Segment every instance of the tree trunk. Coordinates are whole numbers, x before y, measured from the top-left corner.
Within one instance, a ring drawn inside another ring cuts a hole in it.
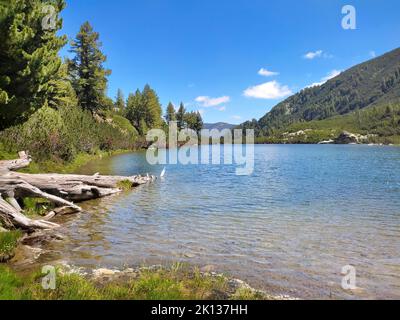
[[[52,174],[30,174],[14,172],[13,170],[24,168],[30,164],[31,159],[26,152],[19,152],[20,159],[5,161],[0,161],[0,220],[6,228],[15,227],[26,229],[44,229],[57,227],[59,225],[46,221],[59,214],[63,214],[81,211],[81,208],[73,203],[73,201],[77,202],[111,195],[121,191],[119,185],[121,182],[128,183],[133,187],[148,183],[154,180],[155,176],[132,176],[128,177],[122,176],[103,176],[96,174],[92,176],[82,175]],[[57,208],[47,214],[45,218],[41,220],[36,220],[30,219],[24,216],[17,200],[27,197],[43,198],[56,205]]]

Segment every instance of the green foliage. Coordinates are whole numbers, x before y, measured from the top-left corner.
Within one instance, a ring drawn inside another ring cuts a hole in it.
[[[162,111],[160,102],[158,97],[155,91],[148,85],[146,85],[143,90],[142,95],[145,112],[145,121],[148,128],[152,129],[156,128],[160,128],[162,123]]]
[[[42,13],[43,5],[52,5],[56,10],[57,16],[65,6],[64,0],[49,0],[45,1],[35,0],[10,0],[7,5],[0,8],[0,126],[1,130],[24,120],[33,112],[47,103],[51,105],[57,101],[62,86],[66,85],[60,74],[61,60],[57,52],[66,44],[66,37],[56,35],[62,26],[62,20],[57,18],[54,30],[45,30],[42,26],[42,21],[47,13]]]
[[[21,150],[28,150],[34,159],[39,162],[44,162],[50,160],[54,162],[68,162],[73,160],[78,154],[82,153],[95,154],[99,151],[110,151],[124,149],[133,149],[136,144],[137,133],[124,118],[115,115],[112,121],[107,121],[99,116],[94,118],[89,111],[85,111],[77,107],[61,107],[57,110],[50,108],[46,106],[40,109],[34,114],[24,124],[12,127],[0,133],[0,142],[6,152],[17,152]]]
[[[368,142],[372,143],[399,144],[398,138],[400,135],[400,104],[385,104],[383,105],[370,107],[350,113],[345,115],[332,117],[324,120],[317,120],[306,122],[299,122],[291,125],[284,129],[277,130],[271,135],[267,137],[260,137],[255,141],[258,143],[268,143],[285,142],[285,138],[288,134],[303,131],[304,134],[292,136],[287,142],[294,143],[317,143],[324,140],[335,139],[341,132],[346,131],[363,135],[368,135]]]
[[[49,211],[55,207],[52,203],[44,199],[40,198],[35,198],[25,197],[27,198],[23,198],[23,207],[24,215],[28,216],[29,217],[41,216],[45,216]]]
[[[17,230],[11,230],[13,231],[4,232],[0,232],[0,263],[1,261],[1,257],[4,256],[12,255],[16,246],[17,246],[18,242],[19,239],[22,235],[21,231]]]
[[[198,112],[193,112],[185,113],[184,116],[184,121],[186,125],[186,127],[195,131],[198,133],[199,132],[202,130],[204,124],[200,113],[197,111]]]
[[[72,146],[68,141],[66,135],[66,127],[60,113],[53,109],[46,106],[38,110],[34,115],[33,114],[25,124],[9,128],[0,134],[0,138],[6,150],[16,152],[19,150],[29,150],[34,157],[39,160],[48,158],[52,155],[61,159],[70,160],[72,152]]]
[[[116,111],[121,114],[123,114],[125,111],[125,107],[126,107],[123,93],[121,89],[118,89],[115,105],[114,103],[115,112]]]
[[[124,181],[121,181],[117,183],[117,187],[123,190],[127,191],[132,189],[133,187],[133,185],[131,181],[127,180],[122,180]]]
[[[8,268],[0,264],[0,300],[20,300],[24,298],[24,297],[21,291],[25,282]]]
[[[12,160],[18,158],[18,156],[16,152],[11,152],[5,151],[5,148],[1,142],[0,143],[0,160]]]
[[[176,121],[177,120],[176,113],[174,105],[170,102],[167,107],[165,118],[167,124],[172,121]]]
[[[186,124],[185,123],[185,118],[186,110],[183,103],[181,103],[176,116],[177,117],[177,121],[178,129],[180,130],[184,129]]]
[[[71,52],[75,54],[75,56],[72,60],[68,61],[69,71],[72,81],[73,88],[74,88],[78,98],[80,106],[84,109],[93,112],[104,107],[105,96],[105,92],[107,85],[107,76],[111,74],[111,71],[104,68],[102,64],[106,61],[106,57],[100,50],[101,44],[99,40],[99,34],[93,31],[93,29],[89,22],[85,22],[81,27],[80,30],[75,39],[71,44]]]
[[[136,90],[135,94],[130,94],[128,97],[126,110],[125,115],[126,117],[132,124],[142,136],[146,134],[149,129],[161,128],[163,123],[162,118],[162,111],[160,102],[158,97],[155,91],[148,85],[146,85],[141,93],[140,90]]]
[[[263,295],[258,292],[255,291],[247,288],[239,288],[236,292],[231,298],[233,300],[243,300],[247,301],[252,300],[264,300],[265,298]]]
[[[132,136],[133,137],[138,136],[138,131],[132,125],[130,121],[124,117],[116,114],[114,114],[111,119],[112,119],[113,124],[114,124],[122,131],[128,135]]]
[[[144,106],[142,102],[142,95],[139,89],[137,89],[135,93],[136,94],[129,94],[127,101],[127,104],[125,114],[126,117],[139,132],[142,135],[147,131],[145,127],[140,125],[142,121],[142,125],[145,124],[145,113]]]

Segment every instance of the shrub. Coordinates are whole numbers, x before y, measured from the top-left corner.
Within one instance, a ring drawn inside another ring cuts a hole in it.
[[[112,121],[107,121],[99,116],[94,117],[89,111],[85,111],[78,107],[74,106],[62,106],[57,109],[53,109],[47,106],[44,106],[31,116],[28,121],[20,125],[9,128],[0,133],[0,145],[4,151],[4,157],[21,150],[28,150],[35,160],[35,161],[42,162],[49,160],[57,162],[69,162],[76,158],[78,154],[82,153],[95,154],[98,150],[107,151],[112,151],[120,149],[131,149],[135,147],[136,140],[138,137],[137,132],[126,118],[116,115],[112,115]]]
[[[13,231],[3,232],[0,232],[0,263],[4,260],[8,260],[9,258],[13,256],[15,247],[17,246],[19,238],[22,236],[21,231],[17,230]]]

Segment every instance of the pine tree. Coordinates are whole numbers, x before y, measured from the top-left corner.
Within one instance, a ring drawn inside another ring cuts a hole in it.
[[[200,112],[198,110],[196,113],[196,123],[195,128],[192,128],[198,133],[203,129],[204,123]]]
[[[177,120],[176,115],[176,113],[174,105],[170,102],[167,107],[166,115],[165,118],[168,125],[170,121],[175,121]]]
[[[62,106],[72,107],[76,107],[78,105],[78,101],[76,95],[76,94],[68,77],[68,67],[66,63],[63,63],[60,68],[57,74],[49,83],[53,89],[49,94],[48,99],[48,105],[53,108],[58,108]]]
[[[160,102],[158,97],[155,91],[148,85],[146,85],[143,90],[142,95],[145,112],[145,120],[146,124],[149,129],[160,128],[162,123],[162,110]]]
[[[181,130],[185,128],[185,118],[186,110],[183,103],[181,103],[178,111],[176,116],[177,120],[178,129]]]
[[[192,112],[186,113],[184,117],[187,128],[189,128],[197,132],[198,134],[203,128],[203,121],[200,112],[196,111],[198,112]]]
[[[127,101],[126,106],[125,116],[139,132],[141,134],[143,134],[140,129],[140,120],[145,118],[143,103],[142,95],[140,91],[141,90],[136,90],[135,94],[129,94]]]
[[[77,94],[81,107],[90,111],[93,112],[103,107],[105,99],[105,93],[107,85],[107,76],[111,74],[111,71],[104,68],[103,64],[106,60],[106,56],[100,51],[101,43],[99,40],[99,34],[95,32],[89,22],[85,22],[81,27],[80,30],[75,39],[71,44],[72,49],[70,50],[76,55],[73,59],[69,61],[69,70],[73,86]]]
[[[58,14],[65,8],[64,0],[49,0],[44,2],[39,0],[8,0],[6,5],[0,5],[0,130],[19,122],[23,121],[33,112],[44,105],[55,103],[57,98],[52,92],[56,91],[55,84],[62,64],[58,52],[66,44],[66,37],[56,35],[62,26],[62,20],[58,18]],[[54,24],[51,29],[43,27],[42,22],[48,13],[42,13],[44,5],[51,5],[55,8]]]
[[[123,93],[121,89],[118,89],[116,100],[114,107],[115,107],[116,111],[120,112],[121,114],[124,113],[125,107],[125,102]]]

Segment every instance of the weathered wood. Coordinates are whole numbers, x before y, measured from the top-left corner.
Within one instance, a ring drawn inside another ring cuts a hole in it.
[[[8,203],[14,207],[19,213],[20,211],[21,213],[22,209],[17,201],[14,197],[9,197],[6,199]]]
[[[19,152],[19,159],[11,160],[4,160],[0,161],[0,174],[7,173],[5,172],[21,169],[26,167],[30,164],[32,160],[31,159],[27,153],[23,151]]]
[[[40,191],[57,197],[72,201],[83,201],[108,196],[120,192],[119,184],[123,181],[128,181],[135,187],[149,182],[155,179],[154,177],[148,177],[134,176],[130,177],[120,176],[94,176],[76,175],[54,174],[27,174],[10,172],[0,177],[0,192],[8,192],[12,191],[20,197],[22,197],[24,192],[32,194],[36,192],[38,197],[41,197]],[[59,199],[42,196],[45,198],[61,205],[71,205],[69,204],[60,202]],[[32,189],[33,186],[38,189]]]
[[[38,229],[49,229],[58,227],[59,225],[48,221],[40,220],[36,220],[30,219],[25,216],[9,204],[0,196],[0,216],[7,226],[11,225],[19,228],[31,230]]]
[[[103,197],[120,192],[119,183],[128,181],[134,187],[154,181],[155,177],[148,175],[144,177],[140,176],[103,176],[98,173],[92,176],[83,175],[53,174],[31,174],[15,172],[13,170],[24,168],[30,164],[31,159],[26,152],[19,152],[20,159],[3,161],[0,161],[0,194],[4,194],[0,199],[0,217],[6,227],[15,226],[26,229],[37,228],[53,228],[58,225],[47,222],[58,214],[74,213],[82,210],[71,201],[77,202]],[[43,220],[33,220],[25,217],[22,213],[17,200],[26,197],[30,197],[43,198],[53,203],[58,207],[47,214]],[[10,203],[6,202],[3,198],[9,198]]]

